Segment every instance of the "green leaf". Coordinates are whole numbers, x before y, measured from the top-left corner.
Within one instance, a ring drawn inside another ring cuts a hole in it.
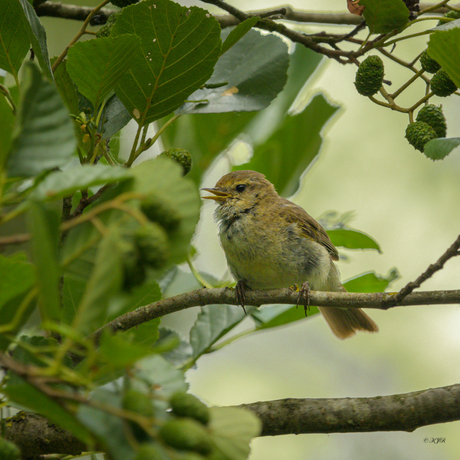
[[[110,97],[104,107],[98,130],[98,131],[102,133],[102,139],[107,139],[113,136],[121,130],[132,118],[116,94],[114,95]]]
[[[122,369],[132,365],[137,361],[144,357],[154,353],[154,348],[136,343],[132,343],[122,334],[115,334],[107,333],[102,335],[100,345],[98,349],[99,356],[106,362],[109,369]],[[103,366],[100,372],[104,373],[108,370]]]
[[[237,166],[233,170],[241,170],[248,169],[257,171],[265,175],[269,181],[273,183],[279,194],[283,196],[292,196],[297,190],[300,183],[300,177],[318,155],[322,144],[322,138],[321,134],[326,124],[339,107],[331,105],[322,95],[317,95],[301,113],[292,116],[287,115],[282,125],[262,144],[255,147],[252,159],[247,163]]]
[[[3,170],[4,166],[10,150],[12,141],[13,133],[13,129],[15,121],[15,117],[11,107],[4,96],[0,94],[0,125],[3,129],[0,129],[0,170]]]
[[[227,36],[225,40],[222,45],[221,56],[226,52],[234,45],[245,35],[246,35],[253,26],[259,21],[260,17],[255,16],[247,19],[239,23],[236,27],[232,28],[231,32]]]
[[[59,92],[70,113],[74,115],[78,115],[81,111],[79,105],[79,94],[76,86],[70,77],[67,71],[67,61],[63,60],[57,68],[54,73],[55,82],[57,86]],[[57,58],[53,58],[52,60],[53,64],[56,59]]]
[[[322,58],[316,53],[299,45],[290,57],[290,63],[288,71],[288,81],[284,89],[269,106],[261,112],[221,113],[210,116],[205,114],[193,114],[181,117],[168,127],[163,134],[162,138],[165,148],[182,147],[192,152],[194,165],[187,177],[191,178],[198,186],[201,182],[202,175],[221,152],[242,132],[246,133],[248,138],[257,140],[266,137],[265,132],[271,132],[283,118],[307,80],[315,70]]]
[[[162,135],[165,148],[182,148],[192,152],[193,166],[187,177],[191,179],[199,186],[201,182],[203,174],[210,166],[216,158],[230,143],[235,137],[243,131],[248,124],[258,114],[255,112],[237,112],[233,113],[219,113],[211,115],[207,114],[188,114],[181,117],[169,126]]]
[[[88,165],[79,166],[67,169],[63,172],[59,171],[54,172],[47,176],[33,192],[31,198],[38,201],[50,201],[59,199],[73,194],[78,190],[84,190],[93,186],[109,184],[126,180],[132,177],[130,173],[126,168],[109,166],[100,164]]]
[[[18,72],[27,53],[30,46],[26,28],[23,21],[24,13],[18,1],[19,0],[2,0],[2,5],[0,9],[0,68],[12,74],[17,82],[18,80]]]
[[[73,321],[86,288],[86,283],[80,280],[76,280],[70,277],[66,276],[64,279],[62,293],[62,301],[63,305],[61,321],[65,324],[70,325]]]
[[[251,439],[260,435],[262,427],[261,421],[253,413],[248,410],[234,407],[209,407],[210,415],[209,430],[212,436],[213,441],[217,448],[224,457],[229,460],[246,460],[250,452],[250,443]]]
[[[155,345],[158,347],[168,346],[171,343],[176,343],[176,346],[170,350],[162,353],[162,357],[175,367],[179,368],[191,357],[192,353],[191,347],[189,343],[181,339],[178,333],[169,329],[163,328],[159,329],[160,336],[157,344]]]
[[[283,121],[287,113],[291,113],[294,106],[298,113],[299,109],[296,105],[297,99],[303,99],[306,91],[310,92],[313,88],[309,88],[309,81],[313,74],[318,71],[321,66],[321,62],[325,61],[322,56],[303,46],[296,44],[293,54],[290,54],[290,62],[288,70],[288,80],[283,90],[267,108],[260,112],[248,128],[247,132],[252,140],[254,144],[260,144],[269,137],[272,133]]]
[[[59,293],[60,275],[60,270],[57,257],[59,237],[59,215],[55,209],[47,209],[40,203],[31,201],[29,211],[29,226],[32,237],[32,254],[36,270],[36,274],[39,291],[40,308],[42,321],[58,321],[61,315],[60,308],[60,297]]]
[[[189,97],[190,101],[199,100],[205,100],[209,103],[196,104],[187,102],[177,113],[215,113],[241,111],[257,111],[267,107],[270,103],[283,88],[286,82],[289,58],[287,45],[277,35],[261,35],[258,31],[250,30],[233,48],[219,59],[212,77],[209,83],[229,82],[224,87],[198,90]],[[265,51],[269,49],[269,54]]]
[[[119,245],[122,237],[119,229],[115,226],[111,226],[102,240],[99,246],[96,256],[93,269],[84,294],[80,304],[73,324],[75,329],[86,334],[93,331],[104,324],[110,299],[119,291],[122,279],[122,256]]]
[[[111,190],[103,194],[98,203],[106,202],[113,199],[121,193],[130,192],[147,197],[153,197],[171,207],[178,220],[176,227],[168,230],[169,250],[169,265],[183,262],[186,258],[191,239],[198,221],[201,202],[197,187],[186,177],[182,177],[182,167],[175,162],[169,159],[163,157],[148,161],[128,170],[134,180],[121,183]],[[67,274],[82,281],[86,281],[94,263],[96,248],[99,243],[101,236],[91,223],[85,222],[70,231],[63,246],[61,262]],[[112,209],[98,215],[104,225],[111,225],[126,219],[126,213],[117,209]],[[134,207],[138,210],[138,199],[126,204]],[[159,276],[160,273],[153,273],[152,276]]]
[[[374,249],[381,253],[380,247],[377,242],[368,235],[363,232],[346,228],[341,228],[337,229],[326,230],[334,246],[344,247],[350,249]]]
[[[78,369],[81,374],[86,375],[88,372],[88,366],[92,370],[94,382],[99,386],[115,380],[123,376],[126,372],[126,368],[135,365],[136,370],[140,369],[143,365],[139,364],[140,360],[150,355],[164,352],[177,344],[177,341],[156,345],[154,342],[158,341],[159,333],[158,329],[160,322],[159,318],[144,323],[126,332],[114,335],[109,332],[104,332],[101,337],[100,344],[97,350],[97,364],[95,364],[94,357],[90,357],[79,364]],[[169,368],[165,371],[169,374]],[[174,380],[178,376],[175,374]]]
[[[111,321],[119,316],[144,306],[148,305],[161,299],[162,295],[160,287],[156,281],[151,281],[140,284],[142,285],[134,287],[130,293],[123,292],[111,302],[108,313],[107,322]],[[142,325],[136,327],[136,336],[138,330]],[[139,337],[143,335],[139,330]]]
[[[158,393],[163,396],[167,397],[178,391],[187,391],[188,385],[185,380],[184,374],[159,355],[152,355],[143,359],[136,364],[136,377],[150,386],[157,389]]]
[[[460,19],[456,19],[454,20],[444,17],[446,16],[441,16],[440,18],[441,22],[442,20],[446,21],[441,24],[437,25],[437,26],[429,30],[436,31],[444,31],[457,28],[460,27]]]
[[[182,167],[172,160],[162,157],[146,161],[130,170],[135,179],[132,185],[132,190],[147,195],[154,195],[161,199],[163,196],[170,203],[174,203],[174,207],[180,220],[177,228],[168,231],[168,236],[170,243],[170,257],[171,263],[180,263],[186,259],[191,240],[198,222],[201,200],[196,186],[186,177],[182,177]]]
[[[101,235],[91,222],[85,222],[70,230],[64,242],[61,253],[61,266],[63,267],[65,274],[71,277],[75,280],[86,282],[89,278],[92,272],[95,259],[97,252],[96,248],[101,239]]]
[[[158,340],[159,336],[159,326],[161,322],[161,318],[157,318],[143,323],[131,329],[128,333],[128,335],[135,345],[136,344],[152,347],[153,344]],[[152,351],[155,352],[159,352],[155,346]]]
[[[142,52],[135,55],[133,66],[123,77],[116,88],[116,93],[135,120],[142,126],[150,123],[176,110],[188,96],[205,83],[211,76],[221,48],[220,29],[218,21],[205,10],[195,7],[183,7],[169,0],[148,0],[124,8],[118,18],[111,32],[112,37],[124,34],[135,34],[140,37]]]
[[[108,94],[115,86],[132,65],[140,44],[139,38],[134,35],[121,35],[116,37],[109,37],[79,42],[72,46],[68,52],[67,71],[77,86],[81,94],[91,101],[96,111]]]
[[[135,455],[126,437],[126,425],[123,419],[109,412],[94,408],[89,405],[81,405],[78,410],[77,417],[81,422],[92,434],[98,438],[100,442],[110,454],[110,457],[116,460],[133,460]],[[122,398],[121,394],[116,394],[104,388],[98,388],[91,395],[92,399],[108,407],[112,407],[118,409],[122,409]]]
[[[23,326],[28,320],[35,308],[35,302],[30,302],[23,312],[18,309],[18,308],[25,297],[35,283],[35,273],[33,265],[27,262],[27,258],[24,253],[16,253],[8,258],[0,254],[0,326],[11,325],[10,334],[14,336]],[[0,335],[0,350],[4,351],[8,346],[10,342],[4,337]],[[16,322],[13,326],[11,322],[16,318]]]
[[[14,374],[11,374],[6,386],[2,388],[2,392],[4,392],[15,405],[19,405],[20,407],[37,413],[45,417],[58,426],[70,432],[87,445],[90,449],[94,444],[94,439],[92,435],[69,411],[21,378]]]
[[[203,307],[190,331],[190,341],[193,351],[193,359],[199,357],[221,338],[245,319],[246,315],[244,311],[240,306],[226,305],[208,305]],[[249,315],[254,309],[254,307],[245,307]]]
[[[59,93],[71,115],[78,116],[82,111],[80,108],[80,101],[83,97],[78,91],[76,86],[67,71],[67,61],[63,60],[55,70],[54,75],[55,82]],[[75,135],[79,144],[81,145],[85,133],[81,129],[81,125],[73,119],[73,124]],[[57,58],[53,57],[51,62],[53,65]]]
[[[444,158],[453,150],[457,148],[460,144],[460,137],[455,138],[445,138],[435,139],[430,141],[425,145],[424,150],[424,154],[429,158],[433,160],[439,160]]]
[[[351,279],[344,283],[346,290],[350,292],[362,292],[366,293],[383,292],[387,289],[391,282],[392,282],[400,277],[398,270],[394,269],[385,277],[378,275],[374,272],[370,272],[363,274]]]
[[[26,257],[19,257],[19,253],[9,257],[6,257],[0,254],[0,324],[6,324],[6,316],[3,307],[7,302],[30,289],[34,283],[34,270],[33,265],[26,261]]]
[[[76,144],[73,125],[68,112],[57,91],[55,86],[43,79],[38,67],[32,63],[27,63],[24,68],[25,77],[22,89],[15,137],[13,143],[13,148],[8,161],[8,175],[12,177],[37,175],[43,171],[61,166],[67,163],[74,151]]]
[[[24,11],[23,20],[32,48],[42,70],[51,82],[53,79],[53,75],[50,63],[45,29],[41,23],[31,3],[27,0],[19,0],[20,3]]]
[[[363,14],[364,17],[371,33],[382,34],[389,33],[394,30],[401,31],[404,26],[409,22],[410,12],[402,0],[360,0],[359,6],[365,6]]]
[[[57,339],[40,336],[28,336],[22,335],[19,340],[19,346],[15,349],[14,356],[16,361],[22,364],[31,365],[41,367],[46,367],[41,358],[45,356],[50,358],[54,355],[50,350],[57,347],[58,345]],[[43,351],[45,347],[47,351]],[[31,350],[32,347],[33,353]]]
[[[284,325],[311,317],[320,312],[315,306],[309,308],[306,315],[303,306],[275,305],[273,306],[269,306],[263,307],[253,312],[251,315],[256,324],[256,330],[266,329]]]
[[[445,28],[450,25],[451,26],[447,30],[437,31],[430,35],[430,39],[428,45],[428,52],[431,57],[436,60],[447,73],[457,86],[460,87],[460,63],[459,59],[460,53],[460,21],[454,21],[458,23],[457,27],[453,27],[452,22],[441,27]]]

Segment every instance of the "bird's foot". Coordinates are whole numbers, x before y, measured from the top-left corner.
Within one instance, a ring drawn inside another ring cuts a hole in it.
[[[242,307],[245,314],[247,315],[247,313],[245,307],[245,302],[246,298],[245,293],[247,286],[245,282],[241,280],[239,281],[238,281],[235,287],[235,291],[237,300],[237,303]]]
[[[299,290],[299,293],[297,301],[297,307],[298,305],[302,305],[304,306],[305,316],[307,316],[307,311],[309,310],[310,304],[310,286],[307,280],[306,282],[302,283],[302,284]]]

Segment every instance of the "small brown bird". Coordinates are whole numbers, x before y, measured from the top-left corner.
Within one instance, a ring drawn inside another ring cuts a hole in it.
[[[254,171],[236,171],[225,175],[218,181],[215,187],[202,189],[214,194],[203,198],[215,200],[219,205],[215,212],[215,217],[219,224],[219,234],[229,267],[239,286],[254,290],[283,288],[308,282],[309,289],[323,291],[346,291],[340,281],[339,273],[333,261],[338,260],[338,252],[323,227],[317,222],[301,207],[278,195],[272,183],[267,180],[264,175]],[[372,319],[360,309],[352,308],[319,307],[320,311],[336,336],[341,339],[347,338],[360,331],[378,332],[378,328]]]

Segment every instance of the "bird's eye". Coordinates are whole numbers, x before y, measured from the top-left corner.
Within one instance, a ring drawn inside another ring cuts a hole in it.
[[[240,184],[236,185],[236,191],[238,192],[242,192],[246,189],[246,185],[244,184]]]

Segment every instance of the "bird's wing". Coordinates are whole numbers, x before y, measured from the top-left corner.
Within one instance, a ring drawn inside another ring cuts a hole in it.
[[[301,231],[303,236],[317,242],[325,247],[333,260],[339,260],[338,252],[332,243],[328,235],[322,226],[302,208],[286,199],[282,198],[283,206],[284,209],[283,216],[289,223],[297,223]]]

